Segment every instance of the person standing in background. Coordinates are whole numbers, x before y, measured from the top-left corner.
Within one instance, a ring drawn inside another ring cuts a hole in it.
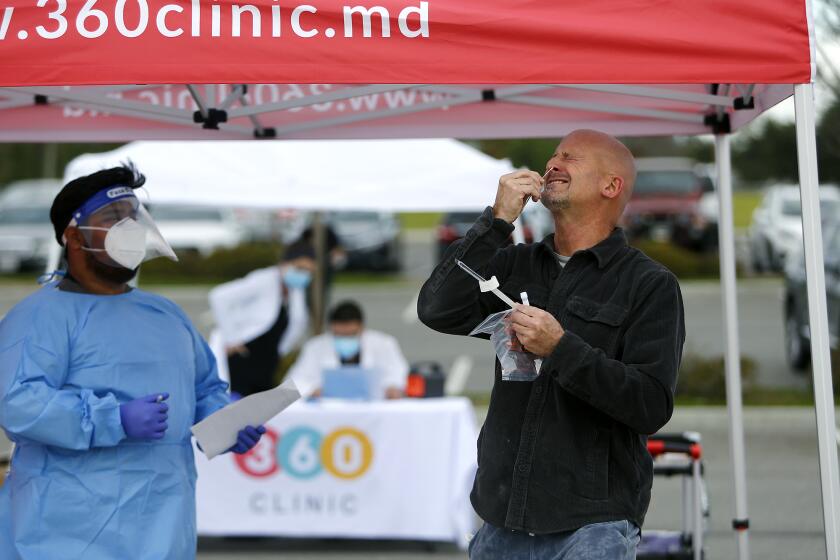
[[[287,247],[278,265],[254,271],[243,278],[214,287],[209,294],[210,305],[224,344],[232,395],[236,398],[271,389],[277,385],[275,376],[281,357],[291,351],[306,334],[309,323],[306,293],[316,266],[314,252],[310,243],[299,241]]]

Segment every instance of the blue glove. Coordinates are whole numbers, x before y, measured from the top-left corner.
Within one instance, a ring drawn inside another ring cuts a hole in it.
[[[227,451],[239,454],[244,454],[254,447],[266,431],[264,426],[261,425],[255,428],[252,426],[246,426],[244,429],[240,430],[237,436],[237,443],[229,449]]]
[[[125,432],[128,437],[134,439],[162,439],[167,428],[168,404],[161,402],[169,397],[168,393],[156,393],[124,403],[120,405],[120,419]]]

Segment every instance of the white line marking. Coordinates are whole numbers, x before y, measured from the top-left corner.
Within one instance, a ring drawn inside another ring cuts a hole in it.
[[[445,395],[455,395],[462,394],[472,369],[473,365],[473,360],[470,356],[462,355],[456,358],[453,363],[449,374],[446,380],[444,389]]]
[[[412,324],[416,323],[420,320],[417,315],[417,305],[419,297],[419,292],[417,292],[408,305],[402,312],[402,319],[404,323],[408,324]]]

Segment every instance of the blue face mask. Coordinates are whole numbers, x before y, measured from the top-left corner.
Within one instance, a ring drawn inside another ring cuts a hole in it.
[[[288,267],[284,273],[283,279],[288,288],[293,289],[304,289],[310,284],[311,278],[311,273],[306,270],[293,267]]]
[[[360,340],[358,336],[334,336],[334,343],[335,349],[340,358],[344,359],[348,359],[358,354],[360,350]]]

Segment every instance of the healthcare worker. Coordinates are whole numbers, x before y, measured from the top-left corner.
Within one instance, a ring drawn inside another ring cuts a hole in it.
[[[144,183],[144,177],[129,165],[96,172],[68,183],[55,198],[50,213],[57,240],[64,246],[68,265],[64,279],[47,284],[14,307],[0,323],[0,425],[16,444],[8,476],[0,491],[0,559],[184,559],[196,556],[195,472],[190,426],[228,404],[226,384],[218,379],[212,354],[185,314],[170,300],[127,286],[143,260],[159,256],[176,257],[133,192]],[[231,451],[242,453],[254,446],[265,428],[246,427]]]
[[[362,309],[356,302],[348,300],[337,304],[328,312],[329,332],[312,338],[305,343],[297,360],[289,371],[289,375],[302,395],[310,397],[319,397],[322,391],[322,378],[325,371],[348,366],[358,366],[375,373],[377,377],[375,385],[379,394],[372,394],[373,398],[397,399],[403,396],[407,380],[409,366],[394,336],[365,327]]]
[[[281,358],[295,348],[305,335],[309,324],[309,312],[306,300],[306,291],[316,266],[315,255],[310,243],[299,241],[287,247],[278,265],[256,270],[242,278],[214,287],[207,296],[217,325],[216,340],[211,334],[211,342],[221,342],[225,350],[215,349],[221,376],[226,365],[233,398],[269,390],[277,386],[276,375]]]

